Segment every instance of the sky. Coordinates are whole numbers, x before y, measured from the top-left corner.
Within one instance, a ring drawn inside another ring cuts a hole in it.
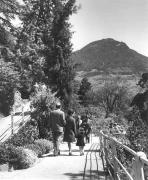
[[[73,14],[70,19],[72,25],[71,29],[74,33],[72,37],[73,49],[76,50],[80,49],[89,43],[94,41],[99,40],[106,38],[112,38],[118,41],[124,42],[131,48],[144,55],[148,56],[148,0],[77,0],[77,5],[81,4],[81,8],[78,10],[77,14]]]

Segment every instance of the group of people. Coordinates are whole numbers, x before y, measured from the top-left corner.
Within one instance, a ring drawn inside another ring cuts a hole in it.
[[[56,103],[56,109],[51,112],[50,115],[49,122],[49,126],[52,132],[54,149],[54,156],[60,155],[60,149],[59,147],[63,137],[63,141],[68,143],[69,155],[72,155],[72,143],[76,141],[76,146],[79,146],[80,154],[81,156],[84,155],[84,149],[85,143],[89,143],[90,139],[91,126],[89,124],[87,115],[83,115],[82,117],[78,116],[76,116],[74,111],[71,109],[68,110],[66,117],[65,118],[65,114],[61,109],[61,105],[58,101],[58,103]]]

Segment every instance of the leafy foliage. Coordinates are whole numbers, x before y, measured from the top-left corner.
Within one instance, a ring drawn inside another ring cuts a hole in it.
[[[0,105],[0,111],[6,115],[8,115],[10,111],[11,107],[13,104],[13,98],[14,94],[13,93],[13,89],[18,87],[20,86],[19,81],[20,83],[20,76],[18,72],[15,68],[14,64],[10,62],[4,62],[1,58],[0,65],[0,97],[1,100]]]
[[[72,34],[70,31],[70,25],[69,21],[68,21],[71,14],[75,12],[76,8],[75,4],[75,0],[64,1],[60,1],[56,0],[52,1],[53,5],[53,21],[50,34],[49,36],[46,32],[44,35],[44,39],[45,39],[44,43],[46,46],[45,51],[46,65],[44,71],[48,78],[48,83],[52,85],[54,91],[58,92],[56,93],[57,97],[60,97],[61,101],[62,99],[65,106],[66,107],[68,107],[71,100],[72,90],[72,82],[74,78],[75,74],[74,70],[74,66],[70,60],[70,58],[72,51],[72,45],[70,41],[71,36]]]
[[[41,47],[40,44],[35,43],[34,40],[34,36],[31,34],[27,34],[27,32],[25,32],[25,28],[27,27],[24,27],[18,31],[17,34],[18,39],[17,42],[15,49],[15,55],[16,53],[15,60],[15,64],[19,71],[21,78],[21,88],[20,88],[22,95],[24,98],[28,98],[31,93],[33,90],[33,86],[35,83],[36,82],[42,82],[44,78],[43,65],[44,67],[44,58],[40,51],[41,51]]]
[[[32,150],[34,153],[35,151],[35,153],[37,157],[41,157],[42,153],[42,150],[40,146],[33,144],[28,144],[23,147],[30,150]]]
[[[96,105],[98,105],[103,108],[106,114],[106,116],[107,118],[110,113],[120,114],[119,113],[126,111],[126,110],[128,106],[129,100],[128,93],[126,89],[127,88],[123,86],[125,85],[120,84],[114,80],[113,81],[105,83],[104,87],[100,90],[93,94],[92,95],[92,103]]]
[[[34,110],[31,114],[31,118],[35,120],[37,122],[37,126],[39,131],[39,137],[42,138],[51,138],[48,125],[49,115],[50,111],[54,108],[55,103],[57,100],[53,94],[52,94],[50,89],[44,88],[43,89],[41,85],[39,85],[39,89],[36,90],[36,92],[32,98],[32,106]]]
[[[39,139],[34,142],[35,145],[40,147],[42,151],[42,154],[45,154],[50,152],[50,151],[53,147],[53,146],[52,142],[49,141],[45,139]]]
[[[91,89],[91,84],[86,77],[82,79],[80,86],[79,93],[78,91],[79,97],[81,104],[86,105],[88,104],[87,99],[88,101],[87,96],[88,98],[87,93],[89,93]]]
[[[23,169],[31,167],[37,160],[37,156],[36,155],[33,151],[26,149],[25,149],[22,147],[16,147],[12,145],[1,145],[0,148],[0,160],[1,164],[9,162],[9,164],[13,165],[14,169]]]
[[[147,153],[148,153],[147,148],[148,148],[147,144],[148,132],[147,127],[141,118],[139,111],[137,108],[135,108],[128,114],[127,118],[130,123],[130,125],[127,131],[127,136],[129,140],[131,145],[130,145],[132,149],[134,149],[136,151],[143,151]]]
[[[16,150],[17,150],[16,152],[17,156],[17,160],[14,162],[12,162],[12,164],[15,170],[16,169],[25,169],[30,167],[33,166],[33,165],[38,159],[35,153],[36,152],[32,152],[34,151],[27,149],[22,148],[24,147],[17,147]]]
[[[1,1],[0,2],[0,10],[1,14],[0,15],[0,25],[5,26],[7,26],[12,27],[11,22],[10,20],[15,18],[15,14],[16,16],[19,12],[19,6],[20,8],[18,1],[16,0],[3,0]]]
[[[44,82],[48,85],[50,85],[52,89],[56,94],[62,100],[65,107],[68,107],[70,102],[72,102],[73,96],[72,82],[75,75],[74,70],[74,66],[71,61],[70,58],[72,51],[72,45],[70,41],[71,35],[70,29],[71,25],[68,20],[69,20],[70,15],[76,11],[75,0],[67,0],[69,1],[62,0],[58,1],[48,0],[43,1],[41,0],[36,1],[28,0],[24,0],[24,5],[20,6],[20,10],[18,7],[16,1],[9,0],[8,2],[4,0],[1,3],[4,10],[2,12],[6,13],[6,17],[13,18],[19,9],[19,18],[21,19],[22,23],[20,27],[12,31],[7,33],[6,29],[1,29],[2,37],[6,37],[3,41],[3,46],[1,52],[5,62],[13,62],[15,70],[18,74],[17,79],[20,81],[16,83],[12,83],[12,86],[9,86],[9,93],[13,91],[14,87],[17,87],[20,91],[22,95],[22,98],[28,99],[33,90],[33,85],[37,82]],[[13,46],[11,49],[7,40],[9,36],[13,42]],[[8,113],[10,107],[6,107]],[[6,101],[8,97],[5,95]],[[4,33],[7,36],[3,36]],[[8,5],[6,8],[6,4]]]
[[[52,142],[49,141],[45,139],[40,139],[36,140],[33,144],[27,144],[25,147],[25,148],[30,149],[35,152],[38,157],[41,157],[43,154],[48,153],[52,150],[53,146]]]
[[[6,141],[6,144],[11,144],[15,146],[25,146],[27,144],[33,143],[37,138],[38,140],[39,134],[36,122],[32,120],[30,121],[29,121],[17,132],[19,133],[14,134],[11,138]]]

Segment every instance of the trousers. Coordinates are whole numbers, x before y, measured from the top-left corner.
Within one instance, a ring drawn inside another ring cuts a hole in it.
[[[54,155],[58,155],[60,152],[60,148],[59,148],[61,140],[62,140],[63,133],[62,132],[58,132],[54,131],[56,132],[52,132],[53,140],[54,151]]]

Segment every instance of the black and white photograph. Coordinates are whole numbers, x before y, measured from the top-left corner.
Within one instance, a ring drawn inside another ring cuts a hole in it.
[[[0,0],[0,180],[148,180],[148,0]]]

